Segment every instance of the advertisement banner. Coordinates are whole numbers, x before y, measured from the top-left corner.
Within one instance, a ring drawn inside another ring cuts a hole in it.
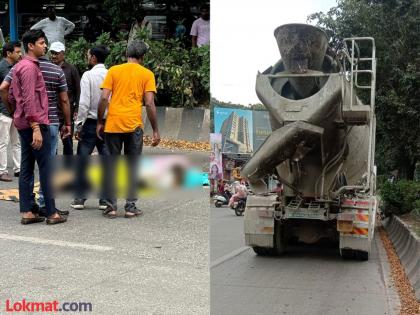
[[[248,154],[253,152],[253,133],[252,110],[244,110],[232,108],[214,107],[214,116],[215,132],[220,133],[222,138],[221,143],[223,153],[241,153]]]
[[[222,135],[219,133],[210,133],[210,143],[211,147],[210,158],[210,166],[209,179],[212,180],[216,180],[221,179],[223,178],[222,155]]]
[[[256,152],[265,140],[271,133],[271,127],[270,122],[269,115],[268,111],[253,111],[253,151]]]

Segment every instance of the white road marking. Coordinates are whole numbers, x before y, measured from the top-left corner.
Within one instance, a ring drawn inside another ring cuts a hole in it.
[[[27,242],[37,244],[47,245],[51,245],[65,247],[85,249],[89,250],[102,251],[102,252],[107,251],[113,250],[113,247],[94,245],[64,241],[56,240],[52,240],[33,237],[20,236],[16,235],[4,234],[0,233],[0,239],[6,240],[19,241]]]
[[[244,246],[229,253],[217,259],[213,262],[210,265],[210,269],[214,268],[227,261],[232,259],[246,251],[250,249],[250,247],[248,246]]]

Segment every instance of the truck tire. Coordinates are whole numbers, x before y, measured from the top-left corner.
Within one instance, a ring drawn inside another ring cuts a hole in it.
[[[253,247],[254,252],[258,255],[261,256],[278,256],[282,255],[285,251],[286,247],[286,243],[284,235],[284,231],[283,226],[281,222],[276,220],[275,222],[273,240],[274,246],[273,248],[261,247],[257,246]]]
[[[284,230],[284,226],[279,220],[275,220],[274,229],[274,236],[273,234],[274,241],[274,247],[276,254],[277,255],[281,255],[285,252],[286,246],[286,242]]]
[[[351,249],[347,248],[342,248],[344,249],[340,249],[340,254],[343,259],[348,260],[354,259],[355,255],[355,251]]]
[[[369,258],[369,254],[367,251],[355,250],[347,248],[340,250],[340,253],[343,259],[348,260],[352,260],[367,261]]]
[[[356,259],[362,261],[367,261],[369,258],[369,253],[366,251],[362,251],[358,250],[355,255]]]
[[[256,246],[252,248],[256,254],[260,256],[274,256],[275,254],[274,248],[269,248]]]

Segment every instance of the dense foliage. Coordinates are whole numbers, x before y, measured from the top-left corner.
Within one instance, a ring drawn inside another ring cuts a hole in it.
[[[330,35],[332,43],[336,43],[342,38],[357,36],[369,36],[374,37],[376,43],[377,63],[377,96],[376,100],[377,132],[376,162],[378,166],[379,173],[386,173],[397,169],[401,178],[413,179],[416,162],[420,160],[420,25],[420,1],[416,0],[337,0],[337,6],[325,13],[321,12],[312,14],[308,19],[314,21]]]
[[[393,183],[385,180],[378,186],[383,203],[383,207],[382,211],[387,215],[392,213],[397,214],[402,214],[407,213],[412,211],[418,215],[420,215],[420,182],[411,181],[403,180]]]
[[[139,31],[138,38],[145,40],[150,46],[150,51],[145,55],[144,65],[154,72],[158,91],[157,96],[157,104],[163,106],[182,107],[209,106],[210,70],[210,50],[209,46],[204,46],[199,48],[185,49],[180,41],[173,39],[159,41],[147,39],[146,33]],[[106,45],[110,50],[110,54],[105,62],[107,67],[126,62],[127,33],[123,32],[117,34],[116,39],[112,39],[109,33],[103,33],[92,46],[82,38],[69,43],[66,52],[66,57],[67,61],[75,65],[82,72],[87,70],[86,56],[87,50],[95,45],[100,44]]]

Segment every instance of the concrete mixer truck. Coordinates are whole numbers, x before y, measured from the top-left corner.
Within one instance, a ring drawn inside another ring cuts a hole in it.
[[[374,163],[375,141],[375,86],[376,64],[374,39],[369,37],[344,38],[339,49],[330,48],[324,31],[314,26],[303,24],[286,24],[277,28],[274,33],[282,58],[273,66],[258,74],[256,80],[256,93],[269,113],[272,132],[243,168],[241,173],[249,182],[255,194],[248,197],[244,220],[245,242],[259,255],[282,255],[289,244],[297,241],[312,244],[324,238],[336,239],[342,258],[365,260],[369,258],[374,231],[378,203],[376,195],[376,168]],[[283,192],[270,193],[265,179],[274,176],[284,185]]]

